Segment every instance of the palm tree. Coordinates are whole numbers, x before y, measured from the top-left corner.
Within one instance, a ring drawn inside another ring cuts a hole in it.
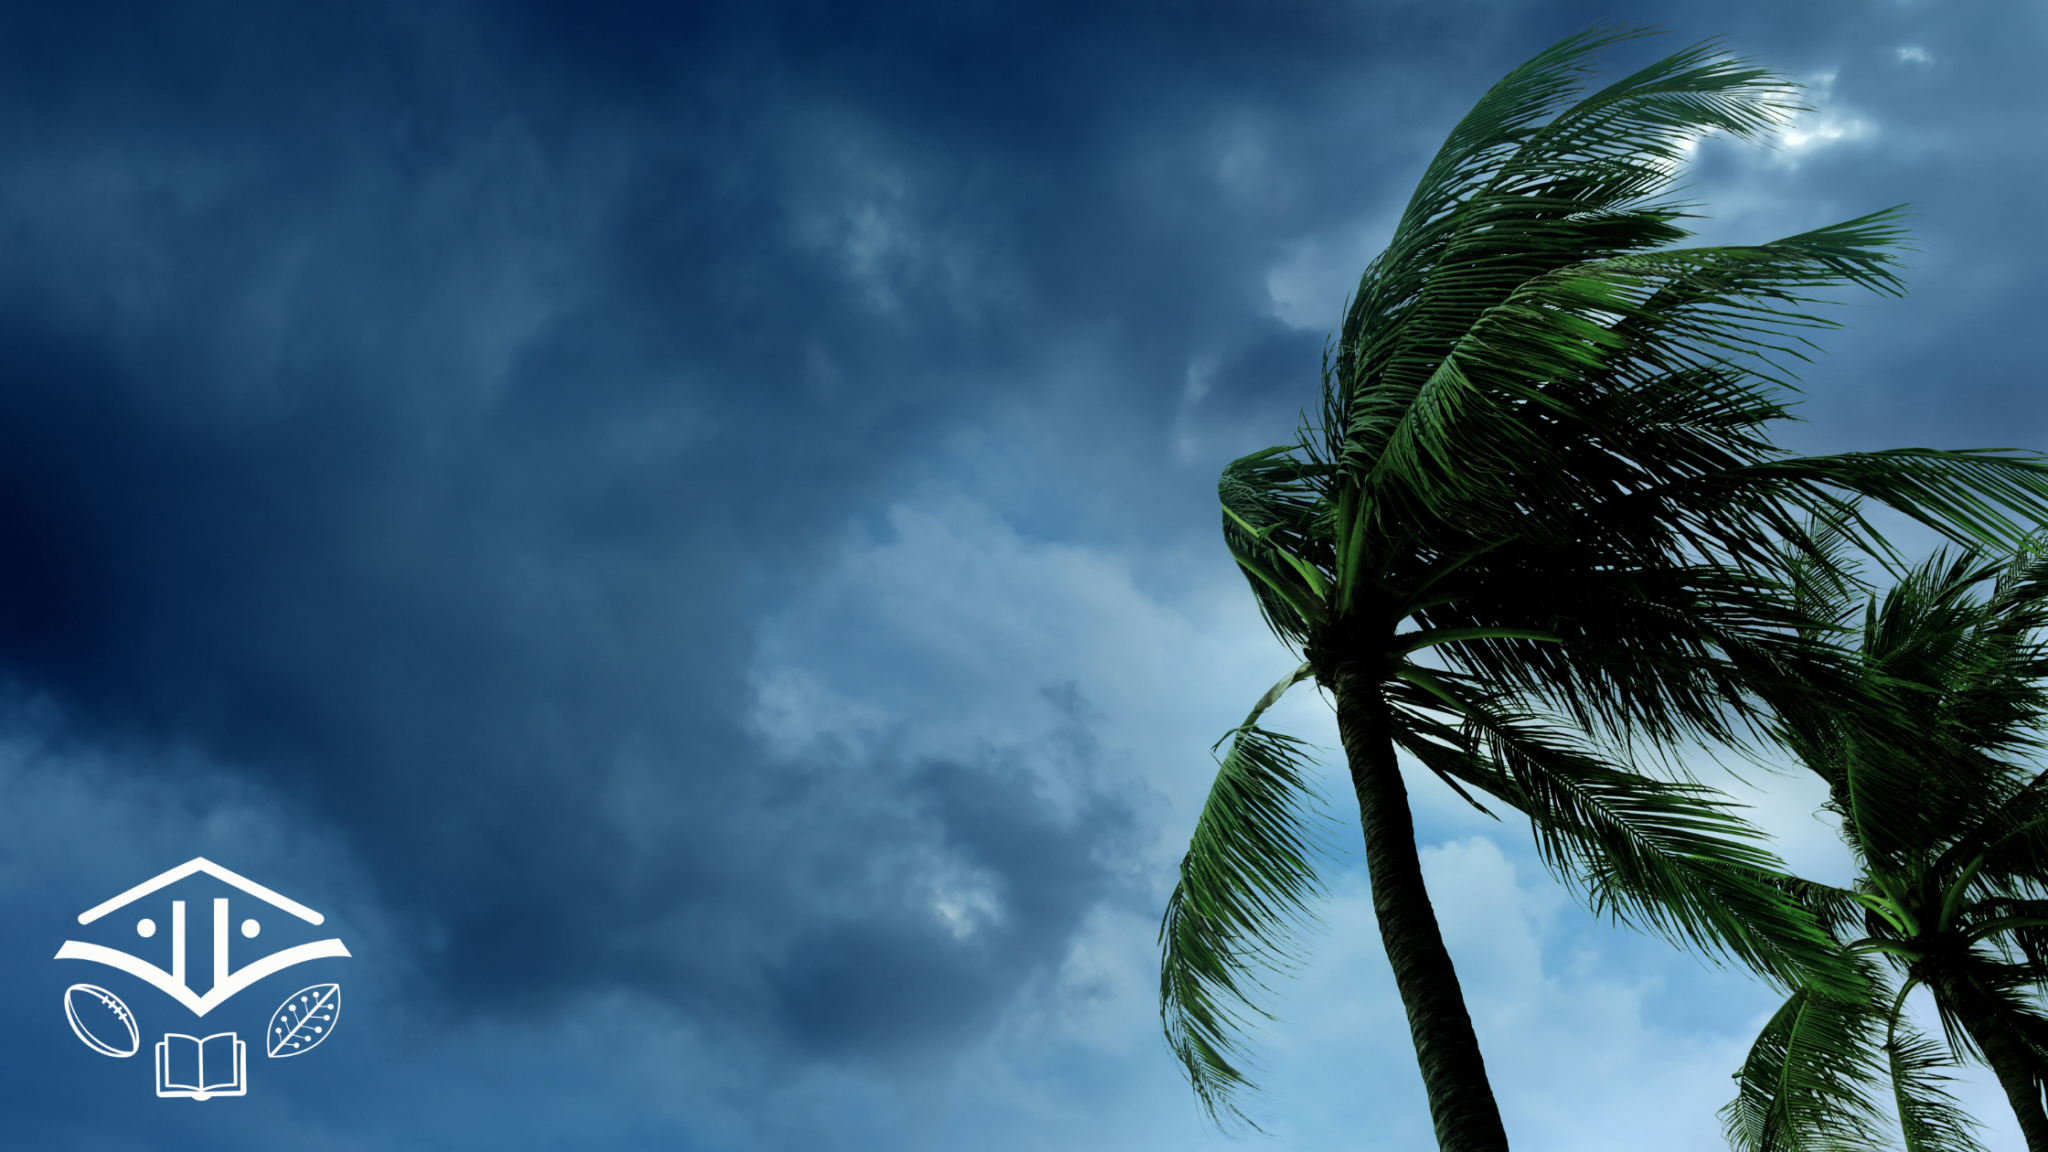
[[[1731,1144],[1747,1152],[1890,1147],[1883,1114],[1893,1112],[1908,1152],[1954,1152],[1978,1148],[1970,1122],[1942,1087],[1944,1064],[1972,1058],[1990,1065],[2007,1095],[2031,1152],[2048,1152],[2048,1117],[2041,1098],[2048,1072],[2048,1019],[2035,999],[2048,977],[2048,774],[2031,760],[2048,748],[2048,559],[2032,553],[1997,564],[1966,554],[1936,558],[1909,573],[1882,601],[1869,603],[1854,659],[1877,709],[1848,711],[1792,705],[1783,716],[1782,742],[1830,785],[1829,802],[1859,868],[1851,889],[1801,881],[1795,889],[1867,965],[1872,993],[1847,999],[1798,988],[1763,1029],[1741,1072],[1739,1097],[1723,1112]],[[1907,995],[1920,986],[1929,991],[1949,1042],[1946,1050],[1914,1032],[1902,1015]],[[1848,584],[1824,581],[1822,615],[1850,616]],[[1873,961],[1884,960],[1897,985]]]
[[[1261,969],[1292,963],[1297,924],[1317,890],[1303,745],[1256,722],[1287,687],[1312,677],[1331,699],[1358,801],[1376,917],[1404,1005],[1441,1148],[1504,1149],[1506,1138],[1454,969],[1422,881],[1399,751],[1478,805],[1479,792],[1528,816],[1547,864],[1584,886],[1597,910],[1756,967],[1784,983],[1851,995],[1858,986],[1811,914],[1769,881],[1778,865],[1707,788],[1640,769],[1642,760],[1690,741],[1733,741],[1755,730],[1760,692],[1851,690],[1838,660],[1804,638],[1778,549],[1813,552],[1803,524],[1816,514],[1841,518],[1862,546],[1883,546],[1847,506],[1858,497],[1899,510],[1961,542],[2017,541],[2011,509],[2036,520],[2048,506],[2048,466],[2009,454],[1909,449],[1792,459],[1763,434],[1786,415],[1782,362],[1800,358],[1801,332],[1833,326],[1806,311],[1819,289],[1850,284],[1895,294],[1896,212],[1881,212],[1764,245],[1678,249],[1687,206],[1662,200],[1694,139],[1710,133],[1762,137],[1797,108],[1791,83],[1700,45],[1583,96],[1579,85],[1595,52],[1636,33],[1592,31],[1565,39],[1507,75],[1458,125],[1426,171],[1387,248],[1367,269],[1325,361],[1320,419],[1297,442],[1231,463],[1220,480],[1224,535],[1271,628],[1303,658],[1231,734],[1162,924],[1162,1015],[1168,1039],[1212,1117],[1234,1116]]]

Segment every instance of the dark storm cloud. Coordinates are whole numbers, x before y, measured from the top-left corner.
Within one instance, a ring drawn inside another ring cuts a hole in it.
[[[74,738],[189,745],[341,827],[397,916],[433,942],[418,960],[460,1002],[511,1007],[623,982],[712,1011],[758,1009],[836,1050],[933,1031],[878,995],[888,969],[923,973],[949,1035],[989,1014],[1112,886],[1090,852],[1125,833],[1112,802],[1059,830],[1028,799],[971,804],[966,766],[871,774],[882,794],[859,801],[768,762],[740,723],[752,615],[798,583],[831,534],[946,429],[1025,389],[1051,346],[1089,343],[1123,371],[1121,392],[1088,401],[1090,423],[1111,431],[1153,424],[1184,383],[1178,344],[1195,328],[1255,395],[1314,347],[1242,317],[1248,285],[1216,273],[1230,246],[1190,244],[1190,230],[1223,221],[1250,247],[1305,193],[1210,173],[1232,144],[1208,126],[1235,86],[1279,88],[1247,101],[1254,128],[1282,127],[1302,52],[1329,61],[1342,18],[1312,6],[1261,15],[1211,6],[1153,15],[1022,9],[533,8],[512,19],[412,7],[287,17],[276,6],[215,6],[184,13],[116,6],[7,13],[0,210],[14,253],[0,277],[0,656],[24,688],[56,700]],[[993,925],[968,947],[894,902],[919,861],[951,853],[992,877]],[[890,855],[803,893],[790,881],[822,860]]]

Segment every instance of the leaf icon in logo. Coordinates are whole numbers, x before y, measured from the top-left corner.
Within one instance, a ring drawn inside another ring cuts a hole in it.
[[[266,1038],[267,1055],[274,1058],[293,1056],[317,1046],[331,1034],[339,1012],[339,984],[325,983],[307,987],[287,998],[272,1016]]]

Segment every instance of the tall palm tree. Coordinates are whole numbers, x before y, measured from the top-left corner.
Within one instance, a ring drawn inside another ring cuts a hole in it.
[[[2041,1098],[2048,1075],[2048,1019],[2037,999],[2048,978],[2048,775],[2037,761],[2048,739],[2048,560],[2035,553],[1997,564],[1966,554],[1924,563],[1866,611],[1855,661],[1876,710],[1817,709],[1796,703],[1784,711],[1782,742],[1830,785],[1829,802],[1859,868],[1850,889],[1801,881],[1795,887],[1853,953],[1886,963],[1888,974],[1869,962],[1871,994],[1849,999],[1797,988],[1765,1027],[1741,1070],[1739,1096],[1723,1113],[1731,1143],[1745,1152],[1889,1148],[1890,1112],[1908,1152],[1977,1150],[1971,1123],[1941,1086],[1945,1064],[1971,1058],[1990,1065],[2011,1103],[2030,1152],[2048,1152],[2048,1117]],[[1949,1040],[1948,1051],[1915,1033],[1902,1014],[1909,992],[1926,987]],[[1825,581],[1823,616],[1853,613],[1844,581]]]
[[[1299,441],[1232,462],[1219,482],[1225,539],[1275,633],[1304,658],[1231,734],[1162,925],[1162,1015],[1168,1039],[1212,1115],[1236,1114],[1245,1026],[1257,1016],[1260,970],[1292,962],[1293,928],[1318,890],[1304,806],[1306,749],[1256,722],[1288,686],[1312,677],[1332,701],[1361,816],[1375,914],[1408,1018],[1438,1140],[1445,1150],[1504,1149],[1507,1141],[1457,979],[1424,886],[1398,753],[1403,752],[1476,804],[1478,792],[1529,816],[1548,865],[1584,885],[1595,908],[1798,984],[1849,994],[1856,985],[1811,914],[1768,880],[1777,864],[1707,788],[1642,770],[1641,760],[1689,741],[1738,739],[1752,728],[1760,690],[1850,691],[1838,661],[1803,639],[1777,548],[1809,551],[1803,524],[1815,514],[1844,518],[1864,546],[1882,546],[1846,506],[1858,496],[1901,511],[1960,541],[2009,541],[2048,507],[2048,468],[2029,457],[1913,449],[1794,459],[1773,447],[1763,430],[1786,416],[1782,363],[1800,357],[1801,333],[1832,325],[1807,311],[1815,291],[1846,284],[1895,293],[1896,212],[1881,212],[1764,245],[1678,249],[1687,206],[1663,200],[1693,141],[1707,133],[1762,137],[1797,108],[1791,83],[1703,45],[1673,55],[1586,96],[1579,87],[1594,53],[1635,33],[1589,32],[1565,39],[1507,75],[1458,125],[1426,171],[1386,250],[1368,266],[1325,361],[1320,420]]]

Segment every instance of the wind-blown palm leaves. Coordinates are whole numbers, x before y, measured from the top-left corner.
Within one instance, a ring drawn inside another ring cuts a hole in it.
[[[1246,970],[1248,962],[1285,965],[1295,912],[1319,889],[1310,859],[1314,851],[1301,802],[1306,793],[1300,741],[1255,727],[1262,713],[1309,670],[1305,665],[1270,689],[1239,728],[1226,736],[1232,747],[1222,760],[1182,871],[1193,879],[1175,888],[1161,932],[1175,961],[1162,969],[1163,997],[1179,1009],[1166,1017],[1169,1043],[1188,1067],[1224,1069],[1225,1082],[1197,1074],[1192,1084],[1209,1110],[1228,1107],[1227,1086],[1236,1073],[1229,1060],[1239,1050],[1237,1032],[1251,1003],[1245,981],[1256,981]]]
[[[1800,358],[1802,333],[1832,325],[1807,311],[1817,290],[1844,283],[1894,293],[1895,213],[1883,212],[1760,246],[1677,249],[1685,206],[1661,201],[1693,140],[1710,133],[1759,138],[1795,108],[1790,83],[1702,45],[1581,97],[1589,57],[1630,33],[1587,33],[1567,39],[1508,74],[1459,125],[1426,171],[1385,252],[1369,265],[1326,360],[1320,422],[1301,441],[1233,462],[1220,481],[1224,536],[1270,624],[1332,698],[1358,798],[1376,914],[1409,1021],[1442,1147],[1505,1148],[1505,1139],[1456,978],[1424,890],[1396,748],[1475,801],[1478,793],[1527,814],[1547,859],[1617,917],[1747,962],[1788,984],[1853,987],[1813,918],[1768,879],[1776,865],[1709,791],[1636,770],[1640,756],[1690,740],[1736,740],[1754,727],[1759,691],[1848,692],[1838,660],[1807,642],[1780,546],[1817,558],[1803,523],[1816,514],[1842,520],[1863,547],[1883,546],[1849,508],[1858,496],[1898,509],[1961,541],[2015,540],[2048,504],[2048,470],[2029,457],[1915,449],[1794,459],[1772,447],[1764,428],[1784,417],[1782,363]],[[1231,737],[1162,930],[1162,1017],[1202,1101],[1227,1113],[1245,1080],[1239,1042],[1258,968],[1290,954],[1288,930],[1316,888],[1298,832],[1302,750],[1248,724]]]
[[[2048,1077],[2048,1020],[2037,1000],[2048,969],[2048,778],[2037,763],[2048,707],[2048,559],[2029,553],[2001,564],[1967,555],[1930,560],[1867,608],[1856,659],[1873,704],[1864,710],[1819,709],[1795,700],[1784,710],[1782,740],[1830,786],[1830,803],[1860,868],[1852,890],[1803,883],[1802,890],[1853,954],[1888,962],[1899,983],[1873,976],[1870,995],[1847,999],[1799,988],[1763,1031],[1740,1073],[1740,1095],[1723,1113],[1731,1143],[1744,1152],[1893,1148],[1886,1129],[1898,1132],[1909,1152],[1955,1152],[1979,1148],[1970,1122],[1941,1087],[1946,1066],[1968,1057],[1990,1064],[2009,1096],[2031,1152],[2048,1152],[2042,1088]],[[1908,992],[1928,988],[1946,1033],[1947,1048],[1911,1031],[1902,1016]],[[1815,594],[1817,606],[1846,618],[1853,610],[1850,588]]]

